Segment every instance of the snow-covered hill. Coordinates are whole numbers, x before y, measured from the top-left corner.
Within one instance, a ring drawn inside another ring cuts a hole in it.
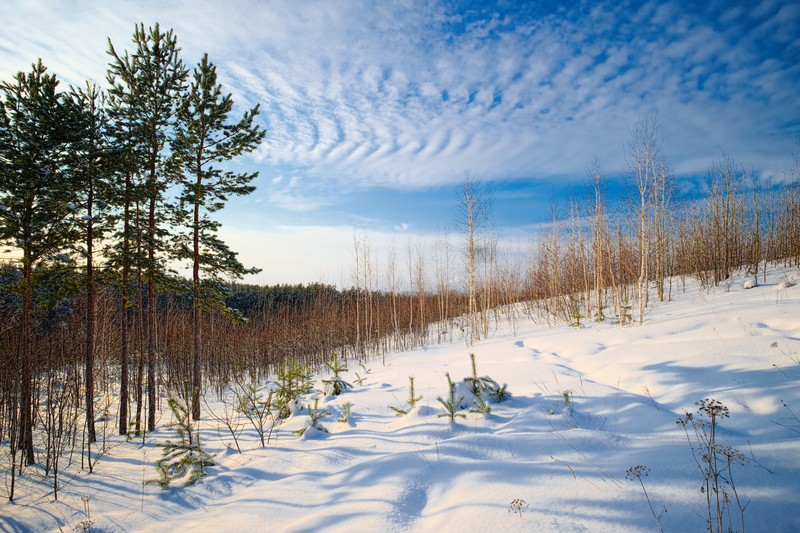
[[[396,354],[359,366],[351,361],[343,377],[355,387],[339,396],[320,396],[319,406],[334,413],[320,422],[330,433],[309,430],[300,438],[292,432],[307,424],[308,414],[295,414],[280,426],[265,449],[251,427],[243,432],[238,453],[228,432],[207,415],[202,422],[203,443],[216,462],[198,485],[163,488],[141,483],[157,477],[153,464],[162,451],[154,445],[175,436],[164,411],[159,431],[140,442],[115,441],[92,473],[67,471],[58,503],[30,476],[19,483],[16,503],[0,502],[0,529],[14,531],[68,531],[82,526],[86,499],[95,531],[610,531],[705,531],[707,504],[701,474],[679,419],[688,411],[698,418],[696,401],[715,399],[729,408],[731,417],[718,420],[717,444],[736,447],[746,460],[732,469],[740,506],[729,490],[732,527],[739,530],[741,504],[747,531],[800,531],[800,380],[800,287],[784,282],[800,273],[773,269],[766,283],[744,291],[742,278],[708,292],[691,283],[669,303],[654,303],[643,325],[622,328],[611,323],[589,324],[579,329],[520,320],[514,329],[504,322],[485,340],[470,348],[461,343]],[[492,406],[491,414],[468,413],[451,424],[436,397],[447,395],[446,372],[456,381],[471,375],[470,352],[475,354],[478,373],[507,384],[512,397]],[[419,404],[405,416],[397,416],[388,406],[403,407],[408,397],[408,377],[414,375]],[[640,464],[650,469],[642,478],[653,512],[638,479],[625,471]],[[352,411],[348,422],[336,421],[347,402]],[[209,394],[211,407],[221,405]]]

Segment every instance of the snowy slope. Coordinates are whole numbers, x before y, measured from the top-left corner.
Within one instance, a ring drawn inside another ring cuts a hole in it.
[[[368,363],[369,374],[352,362],[344,378],[353,383],[356,370],[366,380],[338,397],[322,397],[320,405],[338,413],[350,401],[353,415],[347,424],[331,417],[321,422],[331,433],[309,431],[301,438],[291,432],[307,423],[307,414],[294,415],[279,428],[267,448],[261,448],[255,431],[247,429],[241,437],[242,454],[235,451],[231,437],[208,417],[202,430],[206,450],[216,454],[215,462],[199,485],[164,489],[141,483],[157,476],[153,464],[161,452],[154,444],[173,437],[165,411],[159,431],[142,442],[115,442],[91,474],[73,472],[57,503],[47,494],[44,481],[22,480],[16,503],[0,502],[0,529],[15,531],[69,531],[85,519],[83,498],[87,498],[96,531],[659,531],[639,482],[626,479],[626,469],[641,464],[651,469],[642,479],[663,531],[704,531],[707,501],[700,491],[701,476],[678,418],[704,398],[715,398],[730,408],[730,418],[721,420],[718,442],[738,448],[749,461],[733,469],[739,496],[746,502],[745,523],[748,531],[800,531],[800,423],[788,409],[800,415],[800,286],[789,287],[781,280],[800,276],[795,270],[774,270],[763,285],[744,291],[741,279],[707,293],[691,282],[668,303],[654,303],[643,325],[623,328],[610,323],[589,324],[580,329],[519,320],[515,335],[508,324],[500,324],[491,337],[470,348],[461,343],[396,354]],[[435,397],[447,395],[446,372],[455,380],[471,375],[469,353],[476,355],[478,373],[507,384],[512,398],[493,406],[491,415],[470,413],[450,424]],[[406,416],[397,417],[387,406],[402,406],[408,397],[408,376],[415,376],[416,392],[424,397]],[[521,507],[512,507],[513,500],[525,500]],[[563,404],[567,390],[572,409]]]

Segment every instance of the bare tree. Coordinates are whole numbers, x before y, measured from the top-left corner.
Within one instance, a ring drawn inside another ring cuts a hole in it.
[[[393,242],[388,254],[387,265],[387,279],[390,292],[391,303],[392,329],[395,339],[395,343],[400,339],[400,330],[398,317],[397,296],[397,263],[396,248],[394,242]]]
[[[468,285],[468,317],[469,323],[468,342],[471,346],[475,340],[479,340],[480,334],[478,320],[478,311],[476,297],[476,259],[477,255],[476,240],[479,237],[475,234],[480,230],[484,213],[485,196],[482,192],[481,188],[469,172],[465,172],[463,178],[460,192],[457,200],[455,226],[464,235],[465,243],[464,253],[466,265]]]
[[[361,271],[360,264],[362,260],[362,251],[366,245],[365,242],[366,237],[354,231],[353,235],[354,255],[355,262],[353,274],[355,282],[356,300],[356,315],[355,319],[356,333],[356,351],[362,350],[361,333]]]
[[[495,285],[495,278],[497,246],[497,240],[494,232],[493,219],[494,195],[491,187],[486,185],[481,192],[481,211],[478,216],[482,224],[481,241],[482,239],[481,253],[483,264],[483,295],[481,309],[482,324],[484,337],[489,335],[489,310],[497,307],[497,303],[494,297]]]
[[[594,191],[593,234],[592,250],[595,299],[595,310],[594,317],[596,321],[601,321],[605,318],[604,314],[603,293],[605,289],[605,269],[606,262],[605,243],[607,239],[607,229],[605,211],[604,193],[603,189],[605,177],[599,158],[594,157],[587,172],[588,177],[593,186]]]
[[[758,281],[759,266],[762,258],[761,227],[761,215],[762,209],[760,193],[761,185],[757,177],[753,174],[751,177],[752,191],[751,189],[752,199],[752,218],[751,270],[754,281],[757,285]],[[764,268],[766,271],[766,263]]]
[[[655,163],[652,185],[650,193],[652,216],[654,263],[654,273],[659,300],[664,301],[665,280],[667,275],[667,266],[669,246],[669,234],[670,222],[668,218],[673,186],[673,176],[670,166],[660,153]]]
[[[409,282],[408,289],[409,294],[413,291],[414,281],[414,261],[412,243],[410,236],[407,245],[407,257],[408,279]],[[409,335],[413,337],[414,329],[414,307],[413,300],[409,298],[408,300],[409,314]]]
[[[626,162],[639,194],[638,200],[637,213],[639,221],[638,237],[639,245],[639,274],[637,283],[638,309],[638,322],[642,324],[644,311],[647,304],[648,293],[650,241],[648,222],[648,205],[660,163],[662,151],[660,141],[658,137],[658,127],[657,116],[654,115],[636,123],[631,129],[631,139],[626,151]]]
[[[426,335],[424,329],[426,324],[425,301],[426,265],[422,241],[417,237],[414,248],[415,262],[414,274],[417,293],[418,309],[420,333],[424,336]]]
[[[741,265],[741,248],[743,203],[740,197],[740,188],[744,178],[744,172],[736,163],[730,155],[723,153],[722,158],[713,164],[709,174],[709,189],[707,199],[707,205],[712,243],[711,250],[715,284],[728,279],[734,267]]]
[[[435,244],[434,262],[435,266],[434,271],[437,301],[439,314],[438,318],[440,329],[440,335],[452,329],[445,324],[449,314],[450,281],[451,273],[450,261],[451,251],[451,246],[447,233],[437,233],[437,238]]]

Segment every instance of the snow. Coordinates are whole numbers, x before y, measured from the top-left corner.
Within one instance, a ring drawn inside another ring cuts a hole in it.
[[[143,441],[109,437],[110,446],[91,474],[73,469],[66,473],[58,502],[54,502],[45,481],[31,475],[19,481],[15,503],[0,502],[0,529],[15,531],[73,530],[85,519],[83,498],[88,498],[93,527],[101,531],[614,531],[659,531],[638,481],[626,480],[626,470],[640,464],[651,469],[642,479],[664,531],[704,531],[706,507],[699,471],[678,419],[704,398],[714,398],[730,408],[730,417],[720,421],[718,442],[738,448],[749,461],[734,469],[739,495],[748,502],[744,520],[748,531],[800,531],[800,422],[789,411],[800,414],[800,288],[788,284],[799,274],[795,270],[773,269],[765,282],[744,291],[744,277],[708,291],[687,280],[686,293],[673,288],[673,302],[654,302],[641,326],[620,327],[609,322],[576,328],[520,319],[514,329],[507,323],[498,324],[489,338],[469,347],[462,342],[391,355],[365,363],[368,374],[351,360],[342,378],[355,386],[338,396],[319,395],[319,407],[333,413],[319,422],[328,432],[309,427],[301,437],[292,432],[311,423],[306,411],[288,417],[264,449],[251,425],[242,432],[239,455],[227,430],[205,415],[201,430],[205,450],[216,456],[204,479],[194,486],[143,486],[143,480],[158,478],[154,465],[161,452],[154,444],[175,438],[165,411],[158,430]],[[470,352],[475,354],[478,374],[509,385],[510,399],[491,405],[491,414],[468,413],[451,424],[436,397],[448,397],[446,372],[456,383],[471,375]],[[414,376],[416,394],[424,396],[408,414],[398,417],[388,406],[407,407],[409,376]],[[352,412],[347,422],[338,421],[348,401]],[[329,374],[316,375],[317,391]],[[211,406],[220,404],[212,393],[207,397]],[[525,501],[521,509],[511,505],[516,499]],[[365,380],[355,385],[356,370]],[[304,403],[313,405],[313,394]]]

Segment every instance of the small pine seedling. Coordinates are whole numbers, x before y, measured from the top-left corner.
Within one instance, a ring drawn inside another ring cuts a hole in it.
[[[331,412],[326,409],[320,409],[318,406],[319,398],[315,398],[314,407],[308,409],[311,420],[311,424],[293,432],[301,437],[309,427],[311,427],[327,433],[329,430],[320,424],[320,420],[326,417],[331,416]]]
[[[605,309],[608,307],[602,303],[596,310],[594,318],[595,322],[603,322],[605,319]]]
[[[470,408],[469,411],[471,413],[477,413],[487,415],[491,414],[491,408],[488,403],[484,400],[482,396],[477,396],[473,401],[474,407]]]
[[[311,391],[313,387],[309,375],[308,370],[304,365],[290,366],[285,359],[278,368],[277,382],[279,387],[275,392],[276,405],[278,413],[278,417],[282,419],[290,416],[292,412],[292,404],[297,401],[298,395],[305,394]]]
[[[562,400],[564,407],[569,413],[571,415],[573,414],[574,408],[572,400],[572,390],[566,390],[562,392]]]
[[[415,397],[414,378],[413,376],[409,376],[410,387],[409,390],[409,397],[408,402],[409,406],[413,409],[416,405],[422,398],[422,395],[416,396]]]
[[[409,380],[410,384],[409,389],[409,398],[407,402],[410,408],[407,410],[401,408],[390,406],[388,407],[395,412],[396,416],[402,416],[406,414],[415,407],[418,402],[422,399],[422,395],[418,396],[415,395],[414,380],[415,379],[413,376],[409,376]]]
[[[338,419],[339,422],[345,423],[349,422],[349,420],[352,414],[351,411],[351,402],[346,402],[342,407],[342,411]]]
[[[498,387],[494,390],[490,392],[490,397],[493,397],[494,401],[498,402],[502,402],[506,400],[510,395],[507,384],[504,383],[503,385]]]
[[[346,365],[340,365],[338,356],[335,352],[334,358],[332,363],[326,363],[326,365],[333,375],[331,379],[322,381],[325,387],[326,393],[337,396],[354,386],[340,378],[340,373],[347,371]]]
[[[579,329],[582,327],[581,319],[585,316],[581,314],[579,310],[576,309],[571,316],[572,320],[574,320],[570,323],[570,327],[573,327]]]
[[[358,363],[364,374],[362,377],[357,371],[355,374],[357,379],[353,380],[356,385],[362,386],[365,380],[367,375],[371,373],[371,369],[369,369],[362,363]]]
[[[511,395],[507,388],[507,384],[500,385],[488,376],[479,377],[477,373],[475,358],[474,353],[470,353],[472,373],[470,377],[464,378],[464,381],[470,384],[471,391],[476,398],[481,398],[481,402],[489,401],[502,402]]]
[[[444,399],[440,396],[436,399],[441,403],[445,411],[437,416],[441,417],[448,417],[451,423],[454,423],[456,417],[466,418],[466,416],[458,411],[463,400],[463,396],[456,397],[455,386],[450,377],[449,373],[446,374],[449,392],[447,399]]]
[[[177,421],[169,426],[175,428],[179,441],[167,441],[163,444],[158,444],[163,450],[163,457],[155,463],[159,474],[159,479],[146,482],[149,484],[157,484],[164,488],[168,487],[173,480],[185,479],[185,485],[192,485],[205,476],[205,467],[213,465],[213,456],[206,453],[201,447],[199,432],[193,432],[190,414],[186,405],[171,396],[168,400],[168,404]]]
[[[479,396],[481,392],[481,385],[480,380],[477,375],[475,357],[475,353],[470,353],[472,376],[463,379],[470,384],[473,395]]]

